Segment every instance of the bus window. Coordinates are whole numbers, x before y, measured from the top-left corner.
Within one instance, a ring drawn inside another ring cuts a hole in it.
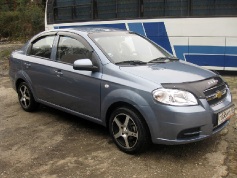
[[[145,0],[143,5],[144,9],[144,12],[143,13],[144,17],[157,17],[164,16],[164,11],[165,13],[164,9],[165,5],[164,0]]]
[[[55,20],[57,21],[64,20],[68,20],[72,19],[72,12],[73,12],[71,7],[63,7],[61,8],[56,8],[55,11]]]
[[[193,1],[191,2],[192,14],[194,16],[200,16],[211,15],[215,15],[212,13],[215,13],[215,10],[213,10],[214,5],[214,1],[207,0],[203,0],[201,1]]]
[[[116,17],[116,0],[109,0],[111,1],[105,0],[97,0],[97,5],[98,19],[115,19]]]
[[[54,6],[55,6],[54,11],[54,16],[56,21],[64,20],[68,20],[72,19],[73,11],[73,7],[72,9],[73,3],[75,1],[71,0],[56,0]]]
[[[159,0],[144,0],[143,3],[144,9],[143,16],[146,17],[153,17],[170,16],[187,16],[188,14],[189,0],[173,0],[169,1]]]
[[[75,16],[74,18],[82,20],[88,20],[92,19],[92,5],[91,0],[76,0],[75,3]]]
[[[56,0],[54,6],[54,15],[55,21],[71,21],[76,19],[79,20],[91,20],[92,18],[92,4],[91,0]]]
[[[188,0],[174,0],[172,1],[166,1],[165,6],[165,16],[187,16],[188,14]]]
[[[134,18],[139,17],[139,0],[121,0],[117,1],[118,5],[117,3],[118,10],[117,15],[118,18]]]

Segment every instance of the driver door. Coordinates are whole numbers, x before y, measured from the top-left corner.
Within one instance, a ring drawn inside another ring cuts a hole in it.
[[[90,59],[94,65],[100,66],[100,61],[97,55],[91,47],[86,40],[78,35],[70,34],[71,33],[60,32],[59,37],[58,44],[56,54],[56,64],[53,69],[56,74],[57,78],[56,87],[58,97],[55,100],[57,105],[63,107],[72,111],[96,118],[100,118],[100,90],[101,78],[102,74],[100,69],[99,72],[73,70],[73,64],[75,60],[84,59]]]

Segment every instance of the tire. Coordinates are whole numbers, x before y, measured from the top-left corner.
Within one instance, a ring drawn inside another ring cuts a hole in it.
[[[117,108],[111,115],[109,122],[109,128],[110,134],[117,147],[122,151],[126,153],[131,154],[139,153],[143,151],[149,146],[150,142],[150,138],[149,134],[148,129],[142,117],[135,111],[129,108],[125,107],[120,107],[122,108]]]
[[[35,100],[31,91],[27,83],[23,82],[18,86],[17,92],[18,94],[18,99],[21,106],[25,111],[30,112],[34,111],[38,108],[38,104]]]

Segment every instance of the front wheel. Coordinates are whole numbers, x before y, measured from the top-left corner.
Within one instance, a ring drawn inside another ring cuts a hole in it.
[[[109,130],[113,140],[119,149],[126,153],[133,154],[140,152],[145,150],[149,144],[150,143],[150,139],[146,125],[143,119],[138,113],[131,109],[122,107],[124,108],[119,108],[115,110],[112,114],[110,118],[109,126]]]
[[[21,82],[17,90],[18,96],[19,101],[21,106],[24,110],[28,112],[33,111],[37,109],[38,104],[35,100],[31,91],[27,83],[23,82]]]

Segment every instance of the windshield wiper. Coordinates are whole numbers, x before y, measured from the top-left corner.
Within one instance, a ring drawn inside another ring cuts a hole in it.
[[[130,60],[126,61],[123,61],[115,63],[115,64],[119,64],[130,65],[141,65],[148,64],[146,62],[138,60]]]
[[[149,63],[164,63],[177,61],[180,59],[173,57],[161,57],[154,59],[148,62]]]

